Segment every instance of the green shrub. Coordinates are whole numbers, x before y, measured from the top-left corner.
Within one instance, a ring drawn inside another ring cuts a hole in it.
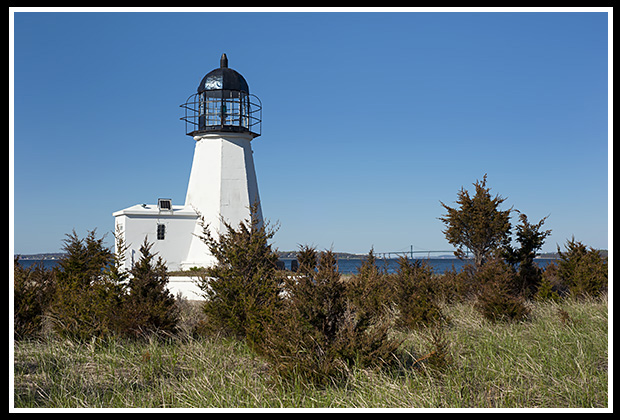
[[[54,331],[62,336],[78,340],[88,340],[94,337],[107,337],[117,335],[127,335],[133,337],[152,332],[175,332],[177,318],[177,308],[174,297],[167,291],[168,276],[166,267],[160,257],[156,262],[150,251],[152,245],[145,241],[140,250],[141,258],[129,273],[121,269],[122,260],[103,245],[103,238],[97,238],[93,229],[84,239],[80,239],[74,231],[64,241],[65,256],[60,260],[58,269],[55,273],[53,291],[50,295],[49,314]]]
[[[399,315],[397,323],[399,327],[410,329],[419,329],[439,323],[443,320],[443,316],[437,302],[437,290],[436,283],[433,277],[433,269],[424,261],[419,260],[411,261],[405,257],[401,257],[398,262],[399,266],[394,277],[394,301],[399,310]]]
[[[559,259],[558,264],[558,275],[563,283],[569,288],[571,295],[578,297],[584,297],[589,296],[596,297],[607,291],[608,279],[607,258],[601,255],[600,251],[588,247],[573,238],[565,244],[566,251],[562,252],[558,246]]]
[[[478,270],[475,275],[475,280],[481,284],[481,291],[475,304],[475,308],[487,319],[493,321],[516,321],[525,319],[530,312],[523,298],[514,291],[515,278],[516,273],[500,259],[498,258],[489,261]]]
[[[47,270],[43,267],[42,263],[34,264],[27,268],[23,267],[19,262],[18,255],[14,260],[14,335],[16,339],[37,337],[42,332],[43,326],[43,318],[49,304],[50,297],[53,293],[54,280],[55,274],[53,270]]]
[[[371,316],[369,311],[361,309],[347,295],[347,286],[341,281],[335,256],[331,251],[322,252],[319,256],[313,248],[303,246],[297,256],[300,263],[298,275],[287,278],[284,301],[277,322],[270,324],[268,337],[261,353],[268,359],[277,373],[286,378],[301,377],[314,383],[323,384],[346,377],[347,372],[354,365],[359,367],[380,366],[394,361],[392,354],[400,344],[388,336],[390,321],[385,315]]]
[[[548,276],[543,275],[542,278],[541,283],[539,287],[535,296],[535,299],[541,301],[552,301],[557,302],[560,300],[560,296],[554,289],[553,291],[553,286]]]
[[[202,239],[208,246],[212,254],[217,260],[217,264],[204,270],[204,274],[200,276],[199,285],[205,296],[204,310],[207,323],[203,326],[206,331],[222,333],[246,340],[251,347],[261,346],[264,334],[265,324],[273,322],[273,317],[280,300],[279,295],[281,287],[280,275],[276,269],[277,255],[271,248],[269,241],[276,232],[261,222],[257,215],[257,206],[252,206],[250,220],[242,221],[236,228],[225,222],[226,231],[221,233],[218,238],[214,238],[209,231],[208,226],[204,226]]]
[[[63,336],[81,340],[89,339],[94,336],[99,337],[113,334],[117,326],[114,320],[110,315],[118,312],[121,305],[121,297],[117,285],[104,275],[105,267],[113,261],[112,252],[103,245],[103,238],[96,238],[94,230],[89,232],[85,239],[80,239],[74,231],[64,240],[64,250],[66,254],[60,261],[53,295],[49,307],[54,330]]]
[[[502,255],[507,263],[511,264],[516,271],[514,286],[515,292],[527,299],[533,297],[541,283],[543,270],[539,268],[534,261],[544,243],[546,238],[551,234],[551,230],[541,231],[542,227],[547,218],[547,216],[535,224],[530,223],[526,215],[520,212],[519,216],[520,224],[516,226],[516,242],[519,244],[519,248],[514,248],[509,244],[504,244],[502,251]]]
[[[374,317],[382,315],[391,304],[393,299],[393,292],[392,283],[387,273],[376,265],[376,258],[372,249],[362,262],[356,273],[351,277],[347,283],[347,294],[358,311],[362,311],[370,317]]]
[[[153,333],[174,333],[177,328],[178,318],[178,308],[173,297],[167,289],[169,278],[167,268],[161,257],[155,258],[155,254],[151,254],[152,243],[148,243],[146,237],[140,248],[141,257],[131,270],[128,285],[128,294],[124,296],[121,317],[118,321],[121,325],[120,332],[125,335],[136,336]]]
[[[480,285],[475,282],[475,267],[471,264],[467,264],[458,272],[453,264],[451,268],[447,270],[441,275],[437,277],[438,298],[442,299],[446,302],[462,302],[470,300],[476,297],[480,290]]]
[[[460,259],[464,259],[468,253],[472,253],[475,267],[479,269],[510,236],[510,214],[513,208],[506,210],[500,210],[499,206],[507,199],[498,195],[491,197],[490,188],[486,186],[487,174],[485,174],[482,181],[477,180],[474,184],[476,194],[472,197],[462,186],[455,203],[459,206],[452,208],[440,201],[447,213],[439,218],[446,226],[444,233],[448,242],[457,248],[454,254]]]

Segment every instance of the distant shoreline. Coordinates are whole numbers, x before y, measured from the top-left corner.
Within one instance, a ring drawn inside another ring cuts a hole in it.
[[[19,260],[58,260],[62,258],[67,254],[63,253],[49,253],[27,254],[23,254],[15,253],[14,256],[19,256]]]
[[[35,254],[14,254],[19,256],[19,260],[58,260],[64,257],[66,253],[39,253]],[[358,254],[342,252],[335,252],[336,257],[339,259],[343,259],[360,260],[365,258],[367,254]],[[295,259],[297,252],[295,251],[278,251],[278,255],[280,259]],[[556,252],[548,252],[546,253],[542,253],[535,258],[539,259],[558,259],[560,255]],[[457,259],[454,255],[444,255],[439,256],[433,256],[434,259]],[[423,253],[416,253],[419,254],[419,258],[427,258]],[[607,250],[600,250],[604,256],[607,256]],[[381,259],[381,253],[376,253],[377,258]],[[390,257],[391,260],[399,257],[395,255]],[[410,254],[403,251],[403,255]]]

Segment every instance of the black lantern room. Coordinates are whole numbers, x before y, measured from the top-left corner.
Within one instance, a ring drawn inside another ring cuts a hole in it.
[[[221,54],[220,67],[213,70],[203,77],[197,89],[197,93],[190,96],[185,104],[180,105],[185,109],[185,116],[180,118],[186,122],[186,134],[193,136],[204,133],[215,132],[238,132],[249,133],[254,137],[261,136],[262,105],[258,97],[250,94],[248,84],[241,74],[228,67],[228,60],[226,54]]]

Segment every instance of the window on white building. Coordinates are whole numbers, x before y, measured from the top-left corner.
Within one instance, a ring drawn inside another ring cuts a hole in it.
[[[164,240],[165,238],[165,225],[163,224],[157,224],[157,239],[160,240]]]

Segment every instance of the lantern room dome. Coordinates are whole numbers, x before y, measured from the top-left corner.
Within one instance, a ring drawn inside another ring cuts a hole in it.
[[[243,76],[233,69],[228,68],[228,60],[225,53],[223,53],[220,62],[220,67],[213,70],[204,76],[197,89],[197,93],[201,93],[206,91],[221,90],[228,90],[245,92],[249,94],[249,87]]]

